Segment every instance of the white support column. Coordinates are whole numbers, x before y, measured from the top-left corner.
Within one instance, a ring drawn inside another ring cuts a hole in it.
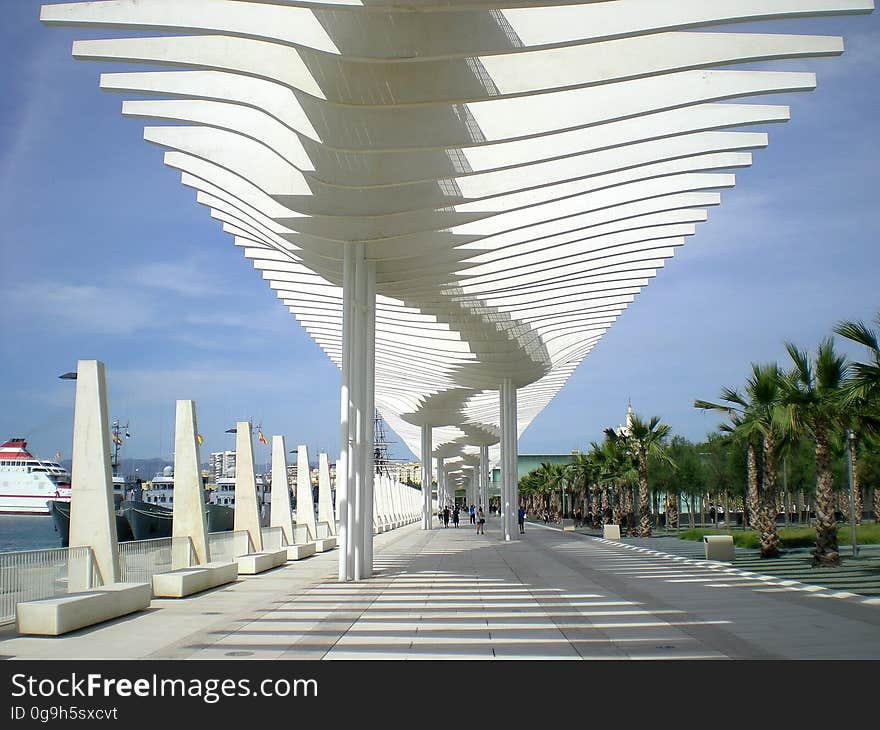
[[[318,521],[328,523],[331,535],[338,533],[334,514],[328,456],[326,452],[319,453],[319,485],[318,508]]]
[[[250,422],[238,422],[236,428],[236,465],[235,490],[234,530],[238,531],[243,530],[248,532],[254,551],[259,552],[263,550],[254,465],[252,437]]]
[[[344,462],[345,475],[337,473],[337,505],[339,514],[340,580],[359,580],[372,576],[373,451],[372,446],[375,364],[375,263],[366,260],[364,246],[345,243],[343,275],[343,369],[340,466]]]
[[[511,540],[514,533],[514,523],[518,506],[518,483],[517,434],[516,399],[516,389],[511,379],[503,379],[500,388],[501,453],[502,473],[501,504],[502,508],[502,533],[506,541]]]
[[[286,541],[291,545],[295,543],[293,526],[289,483],[286,456],[286,443],[284,437],[279,435],[273,435],[272,441],[270,524],[271,527],[281,527]]]
[[[350,387],[352,364],[352,346],[354,283],[354,244],[344,243],[343,277],[343,303],[341,341],[342,349],[342,378],[340,400],[340,455],[337,463],[336,486],[336,506],[339,523],[338,543],[339,555],[338,580],[345,581],[354,578],[352,533],[353,523],[350,507],[350,487],[352,468],[351,458],[352,446],[351,398]]]
[[[307,447],[306,445],[298,445],[297,454],[296,512],[297,516],[297,525],[306,525],[313,540],[317,537],[317,522],[315,516],[314,504]]]
[[[92,360],[79,360],[77,368],[72,455],[71,486],[71,513],[69,537],[69,547],[91,547],[100,581],[105,585],[120,580],[110,454],[110,430],[107,406],[105,370],[103,362]],[[92,560],[72,560],[69,565],[68,591],[72,593],[92,588]]]
[[[422,527],[425,531],[433,528],[432,511],[432,430],[430,425],[423,425],[421,428],[421,472],[423,503],[423,512]]]
[[[172,519],[172,538],[185,538],[172,540],[172,570],[190,567],[190,547],[187,538],[191,539],[197,565],[211,562],[207,534],[207,514],[201,475],[201,464],[195,407],[194,400],[176,400],[174,468],[174,495]]]
[[[480,500],[485,513],[488,514],[489,494],[489,464],[488,445],[480,445]]]
[[[363,306],[364,353],[361,365],[364,375],[364,442],[363,459],[364,479],[362,512],[364,528],[362,534],[363,550],[361,578],[370,578],[373,573],[373,549],[374,531],[373,527],[375,466],[374,426],[375,408],[375,329],[376,307],[376,265],[374,261],[365,260],[365,290]]]
[[[448,479],[445,467],[445,458],[437,457],[437,464],[436,478],[437,482],[437,509],[441,510],[449,503],[447,491],[448,487]]]

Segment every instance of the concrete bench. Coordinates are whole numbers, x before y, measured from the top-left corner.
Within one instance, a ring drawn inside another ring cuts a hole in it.
[[[620,526],[615,524],[607,524],[603,526],[603,538],[609,540],[621,540],[620,530]]]
[[[733,562],[735,558],[735,548],[733,536],[729,535],[705,535],[703,539],[704,541],[705,559],[710,560],[724,562]]]
[[[238,573],[241,575],[253,575],[261,573],[284,564],[288,559],[288,550],[286,548],[279,550],[266,551],[238,556],[236,559],[238,566]]]
[[[318,538],[314,540],[316,548],[316,552],[323,553],[335,549],[337,546],[337,536],[332,537]]]
[[[287,560],[299,560],[314,555],[316,552],[316,545],[312,541],[307,543],[304,543],[286,546],[287,556]]]
[[[56,636],[146,609],[150,606],[151,588],[150,583],[114,583],[87,591],[17,604],[17,624],[19,633],[33,635]]]
[[[216,562],[203,565],[156,574],[152,578],[152,585],[153,595],[157,597],[178,598],[187,596],[236,581],[238,574],[238,564],[234,562]]]

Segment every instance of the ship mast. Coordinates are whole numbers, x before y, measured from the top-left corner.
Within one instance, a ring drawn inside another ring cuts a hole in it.
[[[389,456],[388,446],[394,442],[388,442],[384,422],[378,410],[374,410],[374,455],[375,473],[379,475],[391,476],[389,466],[392,460]]]
[[[118,457],[120,448],[123,442],[121,436],[130,437],[129,428],[129,423],[122,424],[116,418],[113,422],[112,439],[114,446],[113,458],[111,462],[112,472],[112,476],[118,476],[118,471],[119,461]]]

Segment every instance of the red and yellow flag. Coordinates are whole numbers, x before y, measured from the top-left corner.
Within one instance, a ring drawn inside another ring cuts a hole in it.
[[[258,441],[265,445],[268,445],[268,442],[263,434],[261,430],[258,430]]]
[[[197,434],[197,439],[198,445],[202,445],[203,441],[203,438],[201,434]]]

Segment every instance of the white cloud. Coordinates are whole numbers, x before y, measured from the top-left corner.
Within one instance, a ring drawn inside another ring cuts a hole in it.
[[[49,332],[125,335],[152,325],[156,319],[156,311],[149,298],[137,292],[126,288],[68,284],[47,280],[39,280],[15,286],[7,293],[9,307],[15,312],[21,312],[32,325]]]
[[[194,257],[186,260],[176,261],[158,261],[142,265],[130,276],[134,283],[148,288],[166,290],[188,297],[204,297],[217,296],[222,290],[222,286],[211,280],[211,275],[206,261],[201,261]]]

